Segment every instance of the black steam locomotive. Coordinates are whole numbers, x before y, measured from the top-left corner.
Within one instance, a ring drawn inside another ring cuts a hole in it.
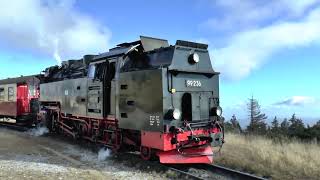
[[[71,60],[63,62],[61,66],[48,67],[41,76],[38,120],[44,122],[50,131],[69,135],[75,138],[85,139],[103,145],[116,151],[140,151],[142,159],[147,160],[158,156],[161,163],[213,163],[213,148],[223,146],[223,131],[221,119],[222,110],[219,105],[219,73],[213,70],[208,51],[208,45],[178,40],[174,46],[170,46],[166,40],[145,37],[141,37],[138,41],[121,44],[105,53],[97,55],[87,55],[79,60]]]

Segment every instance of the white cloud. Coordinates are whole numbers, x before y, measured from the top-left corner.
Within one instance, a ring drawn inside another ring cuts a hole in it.
[[[289,48],[297,48],[320,42],[320,7],[312,11],[305,17],[297,21],[284,21],[272,24],[268,26],[238,33],[232,36],[226,47],[213,50],[211,53],[214,65],[219,71],[221,71],[226,78],[236,80],[246,77],[254,70],[262,66],[271,55],[281,50]]]
[[[267,1],[247,0],[218,0],[213,3],[214,7],[224,12],[217,16],[209,19],[201,25],[210,28],[217,32],[217,30],[224,31],[229,30],[233,31],[237,31],[247,29],[254,27],[259,27],[263,26],[264,21],[272,20],[276,19],[280,17],[283,19],[288,19],[301,16],[311,7],[320,2],[317,0],[302,0],[298,1],[286,0],[271,0]]]
[[[273,105],[284,106],[301,106],[313,104],[316,104],[317,100],[315,97],[305,96],[293,96],[289,98],[284,99],[286,100],[280,101],[278,102]]]
[[[293,13],[297,15],[301,15],[305,10],[313,5],[317,4],[318,2],[319,4],[319,0],[302,0],[298,1],[286,0],[282,0],[282,5],[289,7],[289,8]]]
[[[0,34],[1,44],[11,48],[15,48],[21,50],[26,50],[35,53],[42,53],[59,59],[59,57],[64,60],[71,58],[78,58],[86,54],[106,51],[111,34],[107,27],[104,26],[91,17],[77,11],[74,7],[75,1],[71,0],[14,0],[6,1],[2,0],[0,3]]]
[[[294,96],[290,97],[284,98],[275,103],[271,104],[261,104],[261,112],[266,114],[268,117],[267,122],[271,122],[276,115],[279,119],[290,118],[294,112],[298,117],[301,117],[305,123],[312,124],[319,120],[320,116],[319,110],[320,106],[320,101],[319,97],[305,96]],[[235,100],[235,103],[227,106],[223,106],[224,111],[223,116],[227,119],[225,120],[230,120],[234,113],[240,121],[242,125],[248,125],[249,123],[247,105],[247,100],[239,101]]]
[[[194,41],[194,42],[206,44],[209,44],[211,42],[207,39],[203,38],[199,38],[195,40]]]

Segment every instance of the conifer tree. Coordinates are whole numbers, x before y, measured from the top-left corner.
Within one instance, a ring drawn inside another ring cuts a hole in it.
[[[290,124],[287,119],[286,117],[281,123],[280,126],[280,131],[283,136],[288,136],[288,131]]]
[[[257,99],[255,99],[252,97],[253,98],[249,98],[247,105],[248,109],[248,114],[250,121],[250,123],[247,129],[248,132],[254,134],[265,134],[267,130],[267,126],[265,122],[265,121],[267,118],[267,116],[263,113],[261,112],[260,107],[260,106]]]
[[[301,119],[297,118],[295,114],[294,113],[290,119],[289,118],[290,125],[288,129],[289,136],[292,137],[305,138],[305,127],[303,121]]]
[[[232,127],[234,132],[239,134],[242,133],[242,130],[239,122],[234,114],[233,115],[230,121],[232,125]]]
[[[280,134],[280,127],[279,122],[276,116],[275,116],[272,122],[271,123],[270,131],[271,131],[272,136],[279,136]]]
[[[224,128],[225,132],[233,132],[233,126],[231,122],[227,121],[225,122],[224,123]]]

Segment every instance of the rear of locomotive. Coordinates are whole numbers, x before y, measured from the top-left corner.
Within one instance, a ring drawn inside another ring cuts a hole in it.
[[[183,41],[177,41],[176,45],[164,47],[146,52],[146,57],[149,67],[147,70],[129,71],[121,72],[120,75],[119,121],[121,128],[141,130],[141,156],[145,159],[150,159],[154,153],[159,157],[161,163],[212,163],[214,154],[223,144],[222,110],[219,103],[219,74],[213,70],[207,48],[207,45]]]

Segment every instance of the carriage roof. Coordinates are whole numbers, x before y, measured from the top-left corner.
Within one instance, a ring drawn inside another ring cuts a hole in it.
[[[11,84],[22,84],[36,81],[40,81],[39,80],[36,76],[37,75],[32,75],[30,76],[24,76],[13,78],[9,78],[0,80],[0,85]]]

